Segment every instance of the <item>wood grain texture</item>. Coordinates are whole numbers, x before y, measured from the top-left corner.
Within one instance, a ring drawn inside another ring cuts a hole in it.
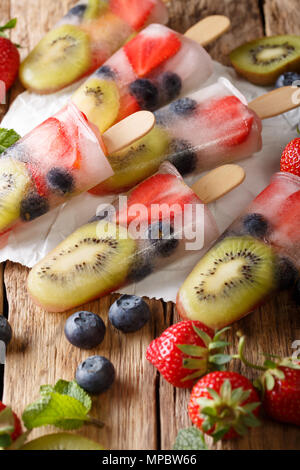
[[[53,384],[58,378],[73,379],[77,365],[85,358],[95,353],[103,355],[111,359],[117,369],[117,380],[112,389],[98,399],[94,400],[93,414],[106,422],[106,428],[99,430],[88,426],[80,432],[112,449],[171,449],[178,430],[191,424],[187,413],[188,391],[175,389],[165,382],[145,360],[145,350],[150,341],[178,319],[174,306],[158,301],[148,300],[153,316],[151,323],[140,332],[132,335],[124,336],[112,329],[109,325],[104,343],[96,350],[90,353],[77,350],[66,341],[63,330],[67,314],[47,314],[33,305],[27,295],[26,288],[27,268],[8,262],[5,271],[5,281],[9,306],[9,318],[14,331],[14,338],[9,348],[5,373],[4,400],[20,413],[28,403],[37,398],[39,386],[46,383]],[[233,47],[263,34],[263,24],[257,0],[170,0],[170,25],[183,32],[195,22],[209,14],[217,13],[229,15],[232,21],[233,29],[209,48],[215,59],[228,63],[227,54]],[[236,331],[241,330],[248,335],[248,355],[251,361],[257,361],[261,352],[280,354],[284,356],[292,353],[291,345],[294,339],[300,339],[299,312],[287,295],[283,294],[235,325],[229,336],[233,345],[231,351],[236,350]],[[13,34],[16,41],[26,45],[26,51],[35,45],[38,40],[76,0],[27,0],[25,9],[23,0],[1,0],[0,13],[20,17],[19,27]],[[285,426],[266,420],[263,427],[250,433],[247,438],[217,446],[226,449],[295,449],[300,447],[298,430],[291,426]],[[267,0],[265,5],[266,23],[272,34],[279,32],[290,32],[291,25],[299,35],[300,27],[296,25],[293,15],[289,19],[289,25],[282,21],[277,6],[284,3],[289,12],[298,5],[298,0],[275,1]],[[110,296],[82,307],[99,313],[106,322],[108,309],[116,296]],[[245,373],[250,379],[256,376],[235,363],[233,369]],[[45,434],[49,429],[34,431],[34,436]],[[12,94],[17,94],[20,89],[17,84]]]
[[[300,5],[299,1],[295,0],[265,0],[264,9],[265,15],[265,19],[266,35],[294,34],[299,35],[300,15]]]

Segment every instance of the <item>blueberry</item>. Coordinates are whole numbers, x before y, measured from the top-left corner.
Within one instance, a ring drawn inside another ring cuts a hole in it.
[[[10,325],[6,318],[2,315],[0,315],[0,342],[2,341],[7,345],[9,344],[12,338],[12,330]]]
[[[158,100],[159,96],[157,87],[148,79],[138,79],[132,83],[131,83],[130,87],[130,91],[132,95],[136,98],[141,108],[147,110],[154,110],[158,105]]]
[[[168,159],[177,169],[182,175],[185,175],[191,173],[196,170],[197,164],[197,154],[190,143],[187,141],[178,139],[174,139],[171,143],[170,147],[170,151],[172,154]]]
[[[46,177],[47,183],[49,187],[52,191],[57,193],[61,195],[64,195],[73,191],[74,189],[74,179],[71,173],[65,169],[57,167],[58,168],[53,168],[47,173]]]
[[[175,238],[174,234],[174,230],[173,226],[165,222],[160,221],[155,223],[154,223],[148,227],[147,236],[148,238],[155,248],[156,253],[161,256],[166,257],[171,256],[179,245],[179,240]]]
[[[197,106],[197,102],[194,100],[190,98],[186,97],[187,98],[182,98],[176,101],[170,105],[170,107],[171,111],[178,115],[183,115],[188,116],[192,114],[196,110]]]
[[[67,17],[73,16],[77,16],[80,18],[82,18],[87,8],[87,5],[81,4],[79,4],[70,9],[67,15]]]
[[[169,107],[167,107],[159,110],[154,113],[156,122],[156,125],[164,127],[168,126],[172,121],[173,114],[169,112]]]
[[[255,213],[251,213],[246,216],[243,220],[243,224],[245,231],[251,235],[252,236],[258,238],[264,238],[267,234],[269,230],[269,226],[268,222],[261,214]]]
[[[143,255],[139,257],[135,257],[132,267],[129,274],[129,281],[132,282],[138,282],[144,279],[149,276],[153,272],[153,268],[152,263],[149,256],[145,256],[143,252]]]
[[[76,380],[79,386],[83,388],[86,392],[92,395],[98,395],[104,392],[109,389],[112,385],[115,379],[115,370],[113,364],[109,360],[104,357],[100,356],[93,356],[88,358],[83,362],[79,365],[76,371]]]
[[[64,331],[67,338],[70,343],[75,346],[82,349],[92,349],[100,345],[104,338],[106,330],[105,324],[100,317],[90,312],[85,311],[81,311],[72,315],[66,322]]]
[[[298,271],[290,259],[283,257],[279,259],[278,266],[278,282],[279,288],[283,290],[288,289],[290,289],[295,284],[298,277]]]
[[[295,72],[286,72],[278,77],[277,82],[276,80],[275,88],[278,88],[286,86],[291,86],[296,81],[300,81],[300,74],[299,74]],[[300,86],[300,84],[296,85],[299,86]]]
[[[105,77],[110,79],[114,79],[115,77],[115,72],[107,65],[103,65],[95,72],[96,76],[100,76]]]
[[[180,77],[176,74],[171,72],[167,72],[163,74],[161,81],[161,85],[162,89],[167,101],[171,101],[175,99],[180,93],[182,88],[182,81]]]
[[[109,311],[109,319],[113,326],[124,333],[130,333],[135,332],[141,329],[150,319],[151,314],[149,307],[143,299],[139,297],[135,296],[126,295],[122,295],[111,307]]]
[[[49,211],[49,204],[46,198],[36,193],[30,193],[26,198],[21,201],[20,216],[23,221],[28,222],[33,220],[43,215]]]

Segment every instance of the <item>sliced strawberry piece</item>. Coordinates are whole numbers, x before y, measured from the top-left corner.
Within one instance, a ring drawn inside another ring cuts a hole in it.
[[[128,0],[110,0],[110,10],[115,14],[123,19],[127,23],[135,30],[141,29],[145,24],[149,16],[155,5],[153,0],[131,0],[129,3]]]
[[[118,122],[124,119],[134,113],[141,110],[140,106],[136,100],[132,95],[126,94],[121,97],[120,102],[120,109],[119,114],[117,118],[117,122]]]
[[[155,222],[155,218],[153,212],[151,209],[153,205],[159,205],[163,211],[165,205],[170,208],[174,205],[176,209],[171,212],[170,217],[171,220],[175,218],[177,206],[182,213],[185,205],[195,201],[195,194],[187,185],[174,175],[168,174],[156,174],[139,185],[133,190],[129,196],[127,203],[127,209],[122,210],[117,216],[118,223],[125,225],[129,225],[137,216],[129,213],[129,209],[136,204],[145,206],[147,209],[148,224]],[[158,218],[160,221],[163,217],[163,213],[159,213]],[[138,219],[143,222],[142,215]]]
[[[134,70],[139,77],[145,77],[154,69],[173,56],[177,53],[181,46],[180,40],[176,34],[170,31],[170,33],[164,34],[162,36],[143,33],[140,34],[133,39],[124,46],[124,50]]]
[[[223,98],[210,101],[208,105],[204,104],[201,108],[201,113],[204,118],[205,116],[205,123],[209,128],[216,129],[217,136],[222,140],[222,145],[230,147],[242,144],[248,137],[251,131],[254,119],[254,117],[237,97],[233,96],[228,96]],[[223,126],[225,122],[227,126]]]
[[[34,180],[35,186],[37,191],[40,196],[44,196],[48,193],[47,186],[46,182],[42,174],[39,170],[39,168],[29,163],[28,162],[27,167],[33,180]]]
[[[300,191],[297,191],[288,197],[285,202],[281,207],[279,213],[279,217],[276,229],[278,231],[277,238],[285,237],[291,242],[300,242],[300,216],[299,218],[300,210]]]

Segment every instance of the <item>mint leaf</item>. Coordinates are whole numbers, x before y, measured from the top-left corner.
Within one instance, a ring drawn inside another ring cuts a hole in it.
[[[205,442],[204,437],[200,430],[195,427],[191,427],[179,431],[179,432],[174,445],[173,450],[209,450]]]
[[[0,154],[4,152],[4,151],[15,143],[20,139],[20,137],[14,130],[10,130],[2,128],[0,128]]]
[[[69,382],[61,380],[53,387],[48,385],[40,387],[41,398],[34,403],[28,406],[25,410],[22,417],[25,425],[27,429],[31,429],[42,426],[52,425],[65,430],[71,430],[81,428],[85,422],[90,420],[88,413],[90,411],[92,404],[91,398],[86,393],[76,382]]]

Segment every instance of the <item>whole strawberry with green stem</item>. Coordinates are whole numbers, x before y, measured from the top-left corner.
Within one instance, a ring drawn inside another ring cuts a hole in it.
[[[290,142],[285,148],[283,152],[281,157],[280,168],[281,171],[293,174],[300,177],[300,138],[296,138]]]
[[[210,371],[223,369],[225,364],[231,360],[230,356],[224,353],[224,349],[229,343],[222,339],[222,335],[228,328],[223,329],[215,334],[213,330],[197,321],[183,321],[171,326],[163,332],[161,336],[151,342],[147,350],[146,356],[148,361],[152,363],[169,383],[176,387],[183,388],[192,388],[196,380]]]
[[[239,343],[239,352],[237,357],[247,366],[263,372],[262,376],[254,384],[261,392],[263,408],[268,416],[277,421],[294,424],[300,427],[300,362],[288,358],[282,359],[277,356],[268,356],[262,366],[256,365],[249,362],[244,355],[245,337],[241,337]]]
[[[260,407],[259,397],[251,382],[245,377],[235,372],[225,371],[217,371],[208,374],[197,382],[192,391],[188,407],[189,415],[194,425],[206,434],[211,435],[215,441],[233,439],[247,434],[249,428],[259,426],[260,422],[257,418]]]
[[[16,26],[17,20],[12,18],[6,25],[0,27],[0,81],[4,82],[7,91],[11,88],[17,77],[20,64],[20,57],[19,52],[16,45],[11,42],[6,36],[5,31],[11,29],[12,29]]]

